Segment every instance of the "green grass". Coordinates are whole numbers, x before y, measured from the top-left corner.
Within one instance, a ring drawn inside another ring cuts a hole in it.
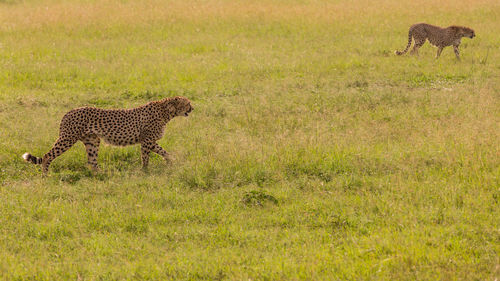
[[[337,1],[221,1],[117,1],[0,1],[0,279],[11,280],[345,280],[497,280],[500,276],[500,41],[498,34],[499,2],[495,0],[475,1]],[[103,172],[93,175],[86,165],[84,146],[79,143],[53,162],[49,175],[42,178],[39,167],[22,162],[21,155],[27,151],[41,157],[56,140],[60,118],[71,108],[90,105],[106,108],[132,107],[175,94],[190,97],[196,110],[187,118],[172,119],[160,144],[175,156],[174,165],[166,166],[161,158],[153,155],[148,173],[141,170],[139,146],[121,147],[101,146],[99,162]],[[452,48],[446,48],[438,61],[433,58],[437,49],[425,44],[418,57],[393,55],[406,45],[408,27],[418,21],[445,26],[455,24],[473,27],[478,37],[461,41],[462,62],[456,62]]]

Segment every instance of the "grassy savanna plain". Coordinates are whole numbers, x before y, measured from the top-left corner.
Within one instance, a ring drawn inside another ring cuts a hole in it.
[[[0,0],[0,278],[7,280],[166,280],[374,280],[497,280],[500,275],[500,38],[499,34],[500,2],[496,0],[394,1],[215,1],[28,1]],[[139,146],[119,147],[101,145],[99,174],[90,173],[81,142],[53,162],[48,176],[42,178],[39,167],[23,162],[21,156],[25,151],[41,157],[56,140],[61,117],[70,109],[86,105],[108,108],[131,108],[162,97],[182,95],[191,99],[196,110],[187,118],[172,119],[160,144],[176,158],[168,167],[159,156],[153,154],[148,171],[141,171]],[[393,55],[406,46],[408,27],[418,21],[444,26],[455,24],[473,27],[478,37],[461,41],[461,62],[456,61],[451,47],[446,48],[438,61],[433,58],[437,49],[425,44],[418,57]]]

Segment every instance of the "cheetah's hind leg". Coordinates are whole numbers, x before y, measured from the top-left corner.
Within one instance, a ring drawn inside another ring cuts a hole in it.
[[[51,150],[45,154],[42,158],[34,156],[29,153],[22,154],[22,158],[27,162],[38,165],[42,164],[42,171],[44,175],[46,175],[51,162],[56,158],[73,146],[77,139],[69,138],[62,138],[60,137],[53,146]]]
[[[142,168],[143,170],[147,170],[149,162],[150,151],[151,151],[150,149],[145,146],[147,145],[142,144],[141,147],[141,152]]]
[[[100,138],[96,135],[89,135],[84,137],[81,141],[84,143],[86,150],[88,162],[88,164],[92,169],[95,172],[99,172],[98,161],[97,162],[98,157],[100,141]]]
[[[425,43],[425,39],[421,40],[423,39],[416,39],[415,37],[415,43],[413,48],[411,52],[412,55],[416,55],[417,57],[419,55],[418,51],[421,46]]]
[[[438,59],[440,56],[443,49],[443,47],[438,47],[437,53],[435,58]]]
[[[52,149],[43,156],[42,161],[42,173],[47,174],[49,166],[52,161],[70,148],[75,144],[77,140],[76,138],[68,137],[59,137],[55,144],[53,145]]]

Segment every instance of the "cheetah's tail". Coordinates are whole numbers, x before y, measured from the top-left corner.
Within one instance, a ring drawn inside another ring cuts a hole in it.
[[[412,39],[412,34],[411,29],[408,34],[408,43],[406,47],[403,51],[397,51],[396,49],[395,54],[398,55],[402,55],[406,53],[409,49],[411,45]]]
[[[27,162],[35,164],[42,164],[42,158],[36,157],[28,153],[26,153],[22,155],[22,158]]]

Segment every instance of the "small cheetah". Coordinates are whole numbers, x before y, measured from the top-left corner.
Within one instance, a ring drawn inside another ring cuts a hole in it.
[[[457,59],[460,60],[458,48],[461,42],[461,38],[464,37],[475,38],[475,31],[467,27],[459,26],[451,26],[444,28],[424,23],[418,23],[420,24],[415,24],[410,27],[408,35],[408,43],[404,51],[395,51],[395,55],[401,55],[406,53],[409,49],[413,38],[415,42],[414,46],[411,52],[413,54],[418,54],[418,49],[426,42],[427,38],[431,44],[438,47],[436,57],[438,59],[444,47],[453,45],[454,51]]]
[[[78,141],[82,141],[86,149],[89,164],[93,170],[98,171],[97,157],[101,138],[106,142],[113,145],[124,146],[140,143],[143,168],[147,168],[151,151],[160,155],[169,163],[170,155],[156,143],[163,135],[166,123],[177,116],[187,116],[193,109],[189,100],[184,97],[173,97],[151,102],[139,107],[131,109],[101,109],[93,107],[85,107],[73,109],[63,116],[60,126],[59,137],[50,151],[41,158],[25,153],[22,157],[28,162],[35,164],[41,164],[43,173],[47,174],[50,163],[57,157],[66,151]]]

